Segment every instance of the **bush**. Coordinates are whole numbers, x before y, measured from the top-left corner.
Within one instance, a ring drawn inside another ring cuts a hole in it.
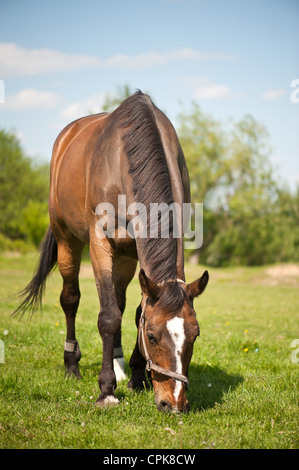
[[[251,116],[246,116],[239,122],[232,124],[230,128],[226,128],[203,113],[195,102],[190,114],[181,114],[178,133],[185,155],[189,171],[192,202],[204,202],[204,236],[203,245],[199,252],[200,261],[214,266],[243,265],[257,265],[289,261],[299,261],[299,189],[293,195],[287,187],[282,188],[278,183],[269,158],[271,152],[268,141],[269,137],[266,129]]]
[[[25,156],[17,137],[12,133],[0,129],[0,233],[1,237],[0,250],[8,249],[4,247],[11,246],[9,241],[15,241],[14,248],[18,246],[20,247],[27,243],[38,246],[43,236],[48,223],[47,206],[49,187],[49,165],[36,165],[32,160]]]

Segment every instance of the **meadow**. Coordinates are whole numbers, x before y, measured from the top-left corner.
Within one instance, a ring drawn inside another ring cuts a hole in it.
[[[80,277],[81,301],[77,317],[77,335],[82,353],[80,364],[81,381],[64,377],[63,346],[66,331],[64,316],[59,303],[61,279],[57,269],[48,280],[42,313],[21,320],[10,316],[17,304],[10,299],[29,282],[37,259],[37,253],[21,255],[0,255],[0,337],[2,349],[0,357],[0,448],[5,449],[226,449],[290,449],[299,447],[298,428],[298,394],[299,344],[293,341],[299,337],[299,266],[293,265],[280,266],[219,268],[209,269],[210,281],[204,293],[194,302],[202,335],[196,341],[189,372],[190,387],[187,394],[192,410],[187,414],[164,414],[157,411],[152,390],[136,393],[128,390],[125,381],[119,383],[116,392],[121,404],[116,407],[101,409],[94,405],[99,392],[97,381],[101,365],[102,347],[97,328],[98,299],[89,260],[83,262]],[[137,276],[129,286],[122,329],[126,374],[130,374],[128,363],[136,340],[135,309],[141,299]],[[186,265],[187,282],[201,276],[205,266]]]

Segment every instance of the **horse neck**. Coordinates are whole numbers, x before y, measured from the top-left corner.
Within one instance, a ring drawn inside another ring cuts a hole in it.
[[[156,250],[154,246],[152,250],[145,249],[146,240],[137,236],[136,241],[137,254],[140,266],[145,272],[150,279],[156,282],[161,282],[178,278],[185,281],[184,266],[183,248],[179,249],[176,254],[172,248],[172,251],[167,261],[163,260],[164,266],[161,266],[161,260],[159,251]],[[177,243],[177,245],[183,246],[182,243]]]

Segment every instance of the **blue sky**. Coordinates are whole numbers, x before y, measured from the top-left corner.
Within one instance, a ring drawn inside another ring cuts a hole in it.
[[[113,93],[118,85],[126,83],[132,88],[150,92],[156,104],[163,109],[176,126],[177,114],[183,109],[188,110],[192,100],[197,101],[203,111],[224,122],[241,119],[245,114],[251,114],[266,126],[270,134],[273,162],[279,169],[279,175],[293,187],[295,182],[299,182],[299,103],[293,103],[290,98],[292,91],[291,82],[299,77],[299,0],[162,0],[53,0],[49,1],[21,0],[1,0],[0,12],[0,78],[5,87],[4,103],[0,103],[0,127],[17,132],[26,153],[40,161],[49,161],[54,140],[62,128],[70,121],[91,111],[99,112],[106,93]]]

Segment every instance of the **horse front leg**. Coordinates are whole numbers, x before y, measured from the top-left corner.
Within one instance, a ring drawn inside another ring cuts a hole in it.
[[[114,405],[120,403],[115,396],[114,391],[116,388],[116,378],[113,366],[113,354],[115,339],[120,328],[121,324],[121,312],[118,305],[114,286],[112,273],[113,261],[113,257],[109,250],[109,246],[103,241],[102,245],[96,244],[90,245],[90,254],[95,276],[100,303],[100,311],[98,317],[98,328],[103,344],[103,352],[102,367],[100,372],[98,381],[101,392],[96,402],[101,406]]]
[[[103,352],[102,367],[98,381],[101,392],[97,402],[100,405],[119,404],[119,400],[115,397],[114,392],[117,386],[116,377],[113,366],[114,350],[115,337],[120,327],[121,321],[121,313],[117,306],[113,303],[107,303],[103,300],[101,303],[101,307],[98,318],[98,329],[102,339],[103,345]],[[104,295],[113,295],[112,290],[106,290]]]
[[[145,372],[146,361],[142,355],[139,348],[138,339],[138,329],[139,321],[141,314],[141,306],[140,304],[136,310],[135,322],[137,329],[137,337],[136,344],[131,357],[129,364],[132,372],[130,380],[128,384],[128,388],[134,390],[138,389],[142,390],[150,387],[146,379]]]

